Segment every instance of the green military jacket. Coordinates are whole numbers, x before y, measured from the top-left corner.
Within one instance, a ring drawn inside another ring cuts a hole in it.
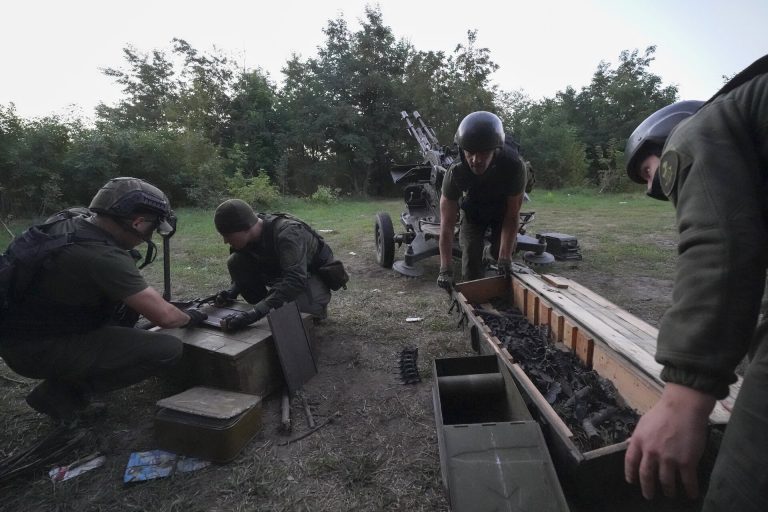
[[[763,74],[707,103],[693,116],[680,123],[667,140],[658,170],[663,190],[676,205],[679,234],[679,253],[672,305],[661,321],[656,358],[664,367],[661,377],[666,381],[685,385],[721,397],[728,395],[728,385],[736,380],[734,369],[749,350],[754,337],[768,261],[768,74]]]
[[[264,301],[271,310],[293,300],[307,288],[309,273],[317,267],[316,259],[324,243],[321,237],[300,221],[270,214],[258,214],[266,222],[259,241],[250,243],[244,250],[257,261],[257,266],[254,270],[265,276],[270,286],[270,290]]]

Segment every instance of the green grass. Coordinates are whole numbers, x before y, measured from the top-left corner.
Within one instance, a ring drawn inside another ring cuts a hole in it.
[[[551,231],[574,235],[579,241],[584,259],[581,264],[588,269],[600,269],[615,275],[620,274],[624,265],[634,265],[650,277],[668,273],[675,255],[676,239],[674,212],[671,204],[650,199],[641,194],[601,194],[585,189],[558,191],[536,190],[531,195],[531,201],[524,203],[523,211],[536,211],[535,221],[528,226],[528,235]],[[171,239],[173,292],[176,297],[197,296],[208,293],[228,284],[226,265],[228,248],[214,230],[212,210],[183,208],[177,211],[179,222],[178,233]],[[357,256],[373,237],[374,215],[380,211],[388,212],[392,218],[396,233],[401,231],[399,216],[404,207],[402,200],[341,200],[330,205],[314,203],[295,198],[287,198],[276,210],[289,212],[304,219],[318,229],[331,229],[335,231],[324,235],[339,258],[353,251]],[[146,278],[156,286],[162,287],[162,249],[156,262],[145,270]],[[33,219],[14,219],[6,224],[17,234],[31,223]],[[11,237],[3,228],[0,232],[0,247],[6,247]],[[396,258],[402,257],[398,248]]]

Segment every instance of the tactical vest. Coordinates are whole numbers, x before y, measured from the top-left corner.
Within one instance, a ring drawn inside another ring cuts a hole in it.
[[[83,233],[76,227],[78,219],[82,219],[92,215],[85,209],[72,209],[56,214],[41,225],[35,226],[27,231],[37,233],[41,236],[46,236],[55,226],[62,228],[49,238],[62,242],[43,249],[47,252],[31,267],[23,270],[27,275],[19,276],[19,282],[14,283],[13,297],[10,301],[0,323],[0,328],[8,341],[16,339],[42,335],[62,335],[87,332],[103,325],[111,316],[116,305],[105,301],[95,308],[84,308],[79,305],[69,305],[27,292],[39,278],[39,274],[52,268],[58,253],[64,248],[73,244],[90,242],[114,246],[115,242],[111,238],[88,233]]]
[[[261,272],[269,276],[278,276],[282,273],[277,249],[277,234],[284,223],[290,223],[302,226],[307,231],[319,242],[315,253],[308,262],[307,272],[313,272],[330,261],[329,257],[330,252],[327,247],[322,236],[317,233],[314,229],[305,222],[295,216],[285,213],[274,213],[272,214],[258,214],[264,223],[258,251],[250,251],[251,255],[258,260]]]

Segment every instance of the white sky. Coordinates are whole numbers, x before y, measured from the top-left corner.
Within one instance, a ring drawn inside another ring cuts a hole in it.
[[[656,59],[650,70],[661,76],[665,85],[678,84],[681,99],[706,99],[722,85],[722,76],[737,72],[768,51],[768,0],[572,0],[568,1],[542,0],[379,0],[384,23],[392,29],[395,37],[409,39],[418,50],[443,50],[450,54],[458,43],[465,43],[467,29],[478,29],[478,47],[489,47],[492,58],[500,67],[493,79],[504,90],[522,89],[535,99],[550,97],[570,84],[578,89],[588,84],[601,59],[616,65],[620,51],[657,45]],[[293,51],[305,58],[315,55],[317,46],[323,44],[326,22],[342,13],[353,31],[358,28],[367,2],[348,0],[237,0],[131,0],[18,0],[5,3],[0,11],[0,105],[15,103],[18,114],[27,118],[68,112],[75,105],[74,115],[90,117],[100,100],[111,105],[120,97],[120,87],[99,71],[102,67],[123,67],[122,47],[131,44],[141,51],[168,50],[173,36],[184,39],[201,52],[219,48],[250,68],[261,67],[276,81],[282,80],[280,70]]]

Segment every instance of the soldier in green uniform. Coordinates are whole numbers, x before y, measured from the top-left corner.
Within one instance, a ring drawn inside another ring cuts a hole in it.
[[[728,396],[729,385],[736,381],[735,369],[746,354],[751,360],[726,430],[704,500],[703,511],[758,512],[768,508],[768,321],[758,319],[768,260],[768,55],[734,77],[715,96],[698,109],[667,107],[666,114],[678,114],[659,135],[666,140],[661,157],[643,153],[640,141],[653,131],[653,122],[642,123],[627,144],[628,172],[634,181],[645,182],[675,203],[680,236],[679,255],[672,305],[662,319],[657,344],[656,360],[663,365],[662,378],[666,384],[660,401],[642,417],[631,438],[625,459],[626,481],[640,483],[644,497],[651,499],[659,482],[664,495],[674,496],[678,484],[693,498],[699,493],[696,469],[704,449],[708,418],[717,400]],[[664,109],[648,119],[662,122]]]
[[[270,310],[278,308],[287,302],[295,301],[301,311],[313,315],[315,319],[324,319],[327,315],[327,306],[331,297],[330,287],[318,276],[318,269],[333,260],[333,253],[323,239],[308,225],[299,219],[285,214],[256,214],[247,202],[237,199],[229,199],[217,207],[214,218],[215,227],[232,250],[227,265],[233,284],[230,289],[218,293],[215,303],[222,305],[240,295],[249,303],[254,305],[252,311],[231,314],[222,321],[222,327],[229,330],[237,329],[257,321],[265,316]]]
[[[118,307],[124,305],[164,328],[194,325],[206,317],[196,309],[185,313],[169,303],[153,288],[148,285],[137,268],[135,259],[129,251],[141,243],[150,242],[154,230],[166,235],[174,229],[168,221],[171,214],[169,202],[164,193],[147,182],[132,178],[115,178],[103,186],[94,197],[90,205],[91,215],[79,215],[50,224],[49,234],[72,233],[76,242],[58,250],[39,272],[21,299],[12,301],[0,325],[0,355],[13,370],[24,376],[43,380],[26,398],[28,404],[37,411],[50,417],[54,422],[71,424],[87,406],[91,395],[126,387],[168,368],[181,357],[182,344],[179,339],[161,332],[152,332],[114,324],[114,313]]]
[[[452,266],[454,230],[460,208],[462,212],[459,243],[462,251],[462,276],[465,281],[484,277],[484,256],[485,233],[490,227],[491,233],[490,257],[498,261],[499,271],[508,274],[515,248],[519,223],[519,216],[526,184],[526,172],[520,156],[511,145],[504,144],[505,136],[501,120],[494,113],[478,111],[468,115],[461,121],[456,134],[456,141],[459,147],[461,160],[449,168],[443,180],[440,204],[440,270],[437,283],[441,288],[450,289],[454,282]]]

